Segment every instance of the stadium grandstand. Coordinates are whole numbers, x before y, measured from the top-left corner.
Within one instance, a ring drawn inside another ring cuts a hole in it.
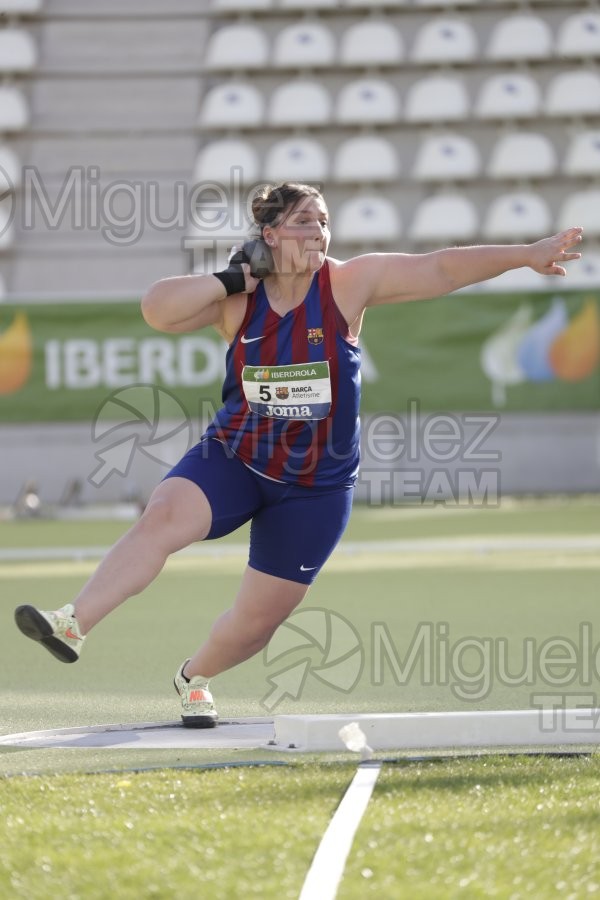
[[[0,176],[4,182],[0,210],[0,291],[8,314],[0,322],[3,333],[21,308],[33,311],[63,303],[81,314],[63,327],[79,335],[87,303],[133,301],[157,278],[201,270],[221,259],[248,229],[243,200],[256,184],[287,179],[319,183],[327,199],[333,222],[332,254],[341,258],[372,250],[420,252],[448,244],[529,241],[574,223],[586,227],[585,258],[571,266],[568,284],[544,281],[520,269],[480,289],[519,293],[569,289],[595,293],[600,287],[600,5],[590,0],[175,0],[6,0],[0,3]],[[524,400],[511,412],[540,414],[544,441],[556,421],[561,435],[569,434],[568,415],[577,410],[592,446],[597,431],[598,371],[594,385],[573,407],[564,391],[559,402]],[[38,421],[42,376],[38,378],[37,404],[13,387],[3,395],[6,446],[15,462],[21,458],[22,428]],[[591,488],[597,475],[596,450],[579,465],[580,481],[567,479],[562,486]],[[439,408],[481,409],[481,399],[442,397]],[[60,353],[45,322],[46,389],[49,384],[48,360]],[[53,421],[77,419],[67,399],[50,416]],[[548,485],[554,476],[530,481],[515,479],[515,489]],[[493,396],[499,405],[512,383],[508,374]],[[86,413],[89,444],[89,415],[100,395],[92,396]],[[5,502],[14,485],[3,483],[0,499]]]
[[[115,220],[125,217],[135,185],[156,184],[156,205],[166,221],[175,206],[174,184],[230,183],[233,170],[243,186],[286,178],[317,182],[324,187],[336,226],[332,253],[343,256],[370,248],[420,250],[441,242],[534,239],[575,219],[587,228],[586,263],[579,266],[578,280],[598,284],[600,223],[600,7],[586,2],[367,0],[363,2],[243,0],[90,3],[85,0],[16,0],[1,3],[0,162],[17,195],[25,188],[18,174],[24,166],[35,170],[40,181],[30,221],[16,220],[3,230],[0,265],[5,294],[11,299],[40,294],[137,294],[155,277],[187,271],[190,259],[180,248],[186,232],[195,233],[190,217],[167,230],[146,221],[139,240],[109,242],[88,211],[90,227],[73,227],[71,206],[60,186],[77,170],[89,194],[111,187],[124,210],[115,210]],[[52,208],[61,197],[69,208],[56,228],[43,215],[41,185]]]

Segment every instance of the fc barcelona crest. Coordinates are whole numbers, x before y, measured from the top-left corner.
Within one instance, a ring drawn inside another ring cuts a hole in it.
[[[307,331],[308,342],[314,345],[318,345],[322,343],[324,339],[323,328],[309,328]]]
[[[277,398],[283,400],[289,398],[289,387],[276,387],[275,393]]]

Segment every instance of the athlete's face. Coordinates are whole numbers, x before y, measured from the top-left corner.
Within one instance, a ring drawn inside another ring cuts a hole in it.
[[[278,265],[278,270],[283,273],[317,271],[323,264],[330,241],[329,218],[327,208],[322,199],[314,197],[305,197],[288,212],[284,213],[279,223],[268,231],[267,240],[271,242],[272,249]]]

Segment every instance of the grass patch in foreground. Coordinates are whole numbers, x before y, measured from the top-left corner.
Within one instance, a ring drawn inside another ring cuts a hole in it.
[[[142,897],[226,899],[237,897],[296,898],[318,843],[353,772],[343,766],[323,771],[316,767],[299,767],[282,773],[277,769],[233,769],[192,772],[176,771],[130,774],[53,776],[8,779],[0,782],[0,896],[41,900],[54,896],[138,900]]]
[[[0,780],[0,896],[38,900],[51,896],[80,896],[90,900],[113,897],[123,900],[145,897],[223,900],[254,896],[272,900],[298,897],[313,855],[355,770],[354,765],[307,763],[278,768],[171,771],[15,778]],[[395,898],[580,897],[599,893],[600,814],[597,797],[600,757],[503,757],[499,756],[385,764],[354,842],[338,896],[340,900],[361,900],[366,896]]]
[[[406,768],[384,766],[358,832],[337,900],[351,900],[365,896],[419,900],[447,897],[469,898],[580,897],[600,894],[600,811],[597,798],[600,757],[562,758],[489,757],[484,759],[424,763]]]

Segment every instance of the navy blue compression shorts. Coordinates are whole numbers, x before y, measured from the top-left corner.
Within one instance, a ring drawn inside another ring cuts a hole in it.
[[[251,519],[249,564],[253,569],[288,580],[305,584],[312,583],[342,536],[351,513],[353,486],[311,488],[274,481],[254,472],[217,439],[204,439],[189,451],[165,477],[183,477],[197,484],[206,495],[212,511],[212,524],[206,540],[215,539],[230,533]]]

